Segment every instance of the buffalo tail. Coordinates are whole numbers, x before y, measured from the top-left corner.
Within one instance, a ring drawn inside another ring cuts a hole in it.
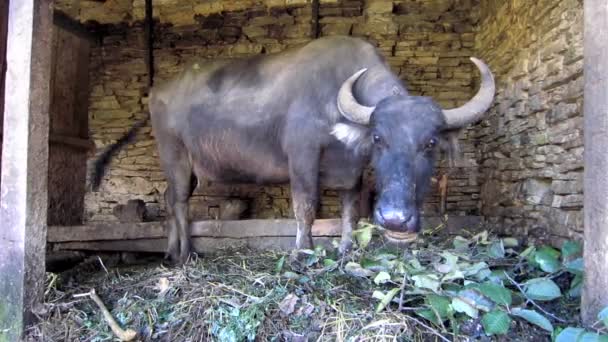
[[[149,120],[149,116],[144,119],[135,123],[128,132],[112,145],[108,146],[102,154],[96,160],[93,167],[91,177],[91,184],[93,191],[96,191],[99,187],[102,180],[105,174],[107,166],[115,155],[126,145],[132,142],[140,129],[147,124]]]

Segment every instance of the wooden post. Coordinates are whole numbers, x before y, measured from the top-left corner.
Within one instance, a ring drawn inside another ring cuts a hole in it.
[[[153,52],[154,36],[153,13],[153,7],[152,0],[145,0],[145,29],[147,50],[146,57],[146,61],[148,69],[148,85],[150,89],[154,84],[154,56]]]
[[[311,3],[312,9],[312,33],[311,35],[313,39],[318,39],[321,33],[320,31],[319,18],[320,4],[319,0],[312,0],[312,5]]]
[[[0,234],[0,341],[20,341],[25,326],[33,322],[33,313],[42,301],[45,276],[45,257],[47,213],[47,181],[50,81],[52,22],[51,0],[11,0],[9,6],[9,17],[7,47],[7,63],[2,160],[0,208],[1,225]]]
[[[591,326],[597,319],[597,314],[603,307],[608,306],[608,147],[608,43],[608,3],[604,0],[584,0],[584,76],[585,80],[584,93],[584,211],[584,254],[585,276],[581,306],[584,325]]]

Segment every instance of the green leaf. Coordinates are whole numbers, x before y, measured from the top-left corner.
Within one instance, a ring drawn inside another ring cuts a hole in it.
[[[532,255],[533,255],[536,250],[535,246],[530,246],[525,249],[525,250],[520,253],[520,257],[522,258],[526,258]]]
[[[461,251],[467,250],[470,242],[465,238],[461,236],[456,236],[453,241],[454,250]]]
[[[488,265],[488,264],[484,262],[480,262],[475,264],[474,264],[467,267],[463,269],[465,276],[472,276],[478,274],[480,271],[485,270],[489,270]]]
[[[388,268],[386,264],[381,260],[376,260],[368,258],[362,258],[360,261],[360,265],[365,269],[375,272],[386,271],[388,271]]]
[[[436,314],[435,313],[432,309],[421,309],[415,311],[416,314],[424,318],[437,325],[439,325],[439,321]]]
[[[288,279],[299,279],[300,277],[300,275],[296,273],[289,271],[287,271],[283,273],[283,277],[287,278]]]
[[[386,294],[384,295],[383,296],[380,302],[377,306],[376,309],[376,313],[378,313],[382,311],[391,301],[398,292],[399,294],[400,288],[395,288],[391,290]]]
[[[567,271],[573,274],[578,275],[582,275],[584,271],[584,263],[583,258],[578,258],[568,262],[564,265]]]
[[[515,238],[504,238],[502,239],[504,247],[515,247],[519,246],[519,241]]]
[[[277,262],[275,267],[275,271],[276,273],[280,273],[281,272],[285,262],[285,256],[283,255]]]
[[[570,288],[568,292],[569,297],[573,298],[577,298],[581,296],[582,292],[583,279],[582,275],[576,275],[573,279],[571,283]]]
[[[367,225],[362,228],[354,231],[353,230],[353,235],[355,238],[359,247],[364,250],[368,245],[371,240],[373,227],[371,225]]]
[[[502,240],[498,240],[491,243],[488,248],[488,255],[492,258],[497,259],[504,258],[505,254],[505,251],[504,246]]]
[[[425,297],[427,303],[442,319],[447,317],[450,309],[450,302],[449,298],[443,296],[432,294],[430,294]]]
[[[471,305],[464,301],[456,297],[454,297],[451,304],[453,309],[457,312],[466,313],[469,317],[473,318],[477,318],[478,316],[478,309],[477,309]]]
[[[579,341],[579,338],[584,334],[585,330],[581,328],[569,327],[567,327],[558,334],[555,340],[555,342],[574,342]]]
[[[511,291],[504,287],[500,285],[489,282],[485,282],[481,284],[476,288],[484,295],[489,298],[497,304],[507,306],[511,305],[512,301]]]
[[[477,309],[487,312],[491,311],[495,306],[493,302],[486,297],[479,291],[475,288],[468,288],[458,292],[458,298],[466,302],[471,305]]]
[[[378,273],[374,279],[374,283],[377,285],[383,284],[391,280],[391,277],[389,273],[382,271]]]
[[[558,271],[560,267],[559,256],[559,252],[552,248],[547,246],[542,246],[534,255],[534,260],[543,271],[548,273],[552,273]]]
[[[606,335],[600,335],[596,333],[590,332],[585,332],[580,338],[579,342],[608,342],[608,336]]]
[[[362,268],[358,263],[352,262],[350,262],[346,264],[344,268],[345,272],[351,275],[358,277],[368,277],[374,274],[371,270],[370,270]]]
[[[502,335],[507,333],[510,327],[511,319],[505,311],[499,310],[493,310],[483,315],[481,322],[483,326],[486,333],[490,335]]]
[[[533,310],[522,309],[518,308],[514,308],[511,310],[511,314],[519,317],[524,319],[529,322],[551,333],[552,333],[554,329],[550,321],[542,315],[537,312]]]
[[[524,284],[525,290],[526,295],[530,298],[534,300],[543,301],[549,301],[557,298],[562,296],[561,290],[551,279],[543,278],[536,278],[528,281]]]
[[[605,327],[608,328],[608,307],[606,307],[598,313],[598,320],[602,321]]]
[[[562,257],[565,261],[573,257],[580,255],[582,252],[582,247],[579,241],[565,241],[562,246],[561,249]]]
[[[415,287],[428,289],[434,292],[437,292],[441,284],[437,275],[433,274],[420,274],[411,277],[414,282]]]
[[[338,264],[337,263],[335,260],[327,258],[326,257],[323,261],[324,268],[325,267],[332,267]]]

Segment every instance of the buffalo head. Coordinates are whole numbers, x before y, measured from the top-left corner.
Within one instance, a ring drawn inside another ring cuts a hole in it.
[[[495,87],[493,76],[488,67],[480,60],[471,58],[481,72],[481,85],[479,91],[470,101],[459,108],[444,110],[432,99],[428,97],[397,94],[385,97],[372,107],[361,105],[353,92],[353,86],[366,69],[356,72],[343,83],[338,94],[338,108],[343,117],[349,120],[349,124],[337,124],[332,134],[345,142],[355,144],[369,153],[376,178],[376,191],[378,195],[373,214],[374,221],[385,229],[385,236],[393,240],[412,240],[420,229],[420,209],[430,184],[439,143],[445,133],[478,121],[491,105],[494,97]]]

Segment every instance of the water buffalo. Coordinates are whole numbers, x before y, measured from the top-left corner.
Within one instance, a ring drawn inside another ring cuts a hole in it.
[[[444,110],[430,97],[410,96],[403,82],[392,71],[373,45],[359,38],[334,36],[322,38],[279,53],[246,58],[190,64],[175,78],[150,90],[149,111],[161,162],[168,184],[165,194],[169,228],[167,256],[180,263],[188,257],[191,246],[187,215],[189,198],[192,194],[191,178],[227,183],[290,183],[294,212],[297,223],[296,249],[312,247],[311,227],[315,216],[320,187],[339,190],[342,206],[342,228],[341,253],[351,248],[352,230],[357,218],[355,205],[364,168],[370,163],[375,171],[377,199],[373,213],[374,220],[386,229],[386,237],[396,240],[411,239],[420,230],[419,210],[429,186],[440,137],[446,131],[463,127],[479,120],[492,103],[495,89],[493,75],[485,64],[477,59],[471,58],[481,73],[481,87],[470,101],[459,108]],[[112,156],[135,136],[137,130],[147,123],[140,121],[121,139],[101,154],[93,171],[92,186],[96,189]]]

